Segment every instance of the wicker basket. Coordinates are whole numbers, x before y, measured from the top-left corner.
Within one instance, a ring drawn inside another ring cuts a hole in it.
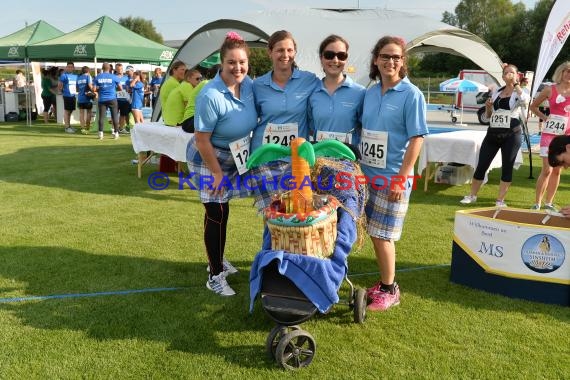
[[[337,236],[337,212],[335,210],[324,219],[312,225],[304,226],[287,226],[272,224],[270,219],[267,220],[267,225],[271,235],[271,246],[273,250],[283,250],[292,253],[301,254],[321,258],[327,258],[331,256],[334,250]]]

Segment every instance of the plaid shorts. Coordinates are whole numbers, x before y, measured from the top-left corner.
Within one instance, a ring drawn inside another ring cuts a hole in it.
[[[391,240],[396,241],[400,239],[403,225],[409,203],[409,192],[404,192],[404,196],[400,201],[394,202],[388,200],[390,191],[389,186],[381,190],[375,190],[369,184],[368,188],[369,196],[365,210],[367,217],[367,232],[370,236],[385,240]]]
[[[224,176],[221,186],[225,189],[221,195],[212,196],[209,184],[214,180],[210,170],[202,159],[195,144],[195,139],[192,137],[187,146],[186,156],[188,164],[190,180],[200,193],[200,199],[202,203],[208,203],[212,202],[221,203],[227,203],[231,198],[242,197],[247,197],[251,195],[251,190],[254,183],[246,182],[243,177],[239,175],[232,155],[230,150],[213,147]]]
[[[258,180],[254,187],[253,194],[255,198],[255,205],[260,211],[271,204],[272,195],[286,191],[288,191],[286,187],[281,185],[281,180],[285,174],[291,174],[291,163],[288,161],[276,160],[278,161],[270,161],[269,163],[261,165],[250,170],[247,174],[255,176]]]

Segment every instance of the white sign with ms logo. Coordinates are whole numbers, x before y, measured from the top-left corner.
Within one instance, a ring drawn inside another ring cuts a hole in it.
[[[83,57],[87,56],[87,52],[86,45],[82,44],[78,44],[80,45],[76,45],[73,54],[73,56],[83,56]]]

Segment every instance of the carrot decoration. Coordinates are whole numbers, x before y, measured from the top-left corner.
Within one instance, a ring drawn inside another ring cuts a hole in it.
[[[247,168],[249,169],[271,161],[291,156],[292,171],[292,175],[295,187],[291,192],[291,197],[292,207],[287,209],[291,209],[292,213],[309,212],[313,210],[313,196],[312,185],[310,181],[310,167],[314,165],[316,157],[326,156],[354,160],[356,159],[354,153],[344,144],[336,140],[328,140],[322,141],[313,145],[303,138],[299,137],[291,141],[291,147],[286,147],[275,144],[265,144],[256,150],[249,158],[247,162]]]

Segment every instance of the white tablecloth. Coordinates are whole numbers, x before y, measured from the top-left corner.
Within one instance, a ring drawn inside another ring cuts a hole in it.
[[[471,167],[476,168],[478,160],[481,144],[486,134],[486,131],[472,130],[462,130],[450,132],[433,134],[425,136],[418,163],[418,171],[420,174],[429,162],[452,162],[470,165]],[[498,152],[491,164],[489,170],[501,167],[502,165],[500,152]],[[518,169],[523,162],[522,152],[519,148],[515,161],[514,169]]]
[[[136,153],[150,151],[166,155],[176,161],[186,162],[186,148],[189,140],[192,138],[193,134],[184,132],[181,127],[174,127],[166,126],[162,123],[150,122],[136,124],[130,131],[132,144],[133,148]]]

